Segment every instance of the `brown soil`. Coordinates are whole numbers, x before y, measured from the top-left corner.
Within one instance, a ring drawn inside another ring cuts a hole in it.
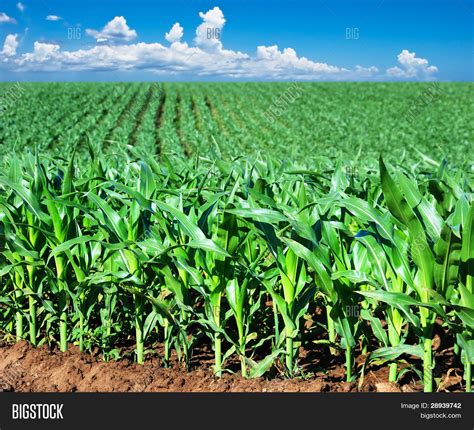
[[[220,379],[213,378],[210,355],[205,351],[195,357],[191,372],[187,372],[176,363],[173,368],[162,368],[158,358],[149,359],[144,365],[138,365],[125,358],[119,361],[105,362],[89,354],[81,353],[73,346],[65,353],[46,347],[34,348],[24,340],[12,346],[4,344],[0,346],[0,391],[37,392],[202,392],[315,392],[330,391],[334,392],[365,391],[402,392],[419,391],[423,388],[412,380],[403,381],[402,385],[387,382],[387,372],[386,367],[367,371],[363,382],[351,383],[343,382],[344,369],[341,365],[328,363],[326,370],[307,375],[303,378],[285,379],[277,376],[270,380],[262,378],[245,380],[237,375],[226,374]],[[450,370],[442,378],[444,390],[457,391],[461,389],[459,372]]]

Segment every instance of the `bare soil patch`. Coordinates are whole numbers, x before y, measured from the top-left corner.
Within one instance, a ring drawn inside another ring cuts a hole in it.
[[[412,380],[403,380],[400,385],[387,382],[387,372],[385,367],[367,370],[363,384],[343,382],[344,369],[335,359],[325,364],[327,368],[301,378],[287,379],[277,376],[272,379],[243,379],[237,374],[225,374],[220,380],[213,376],[209,351],[203,351],[195,356],[191,371],[186,371],[175,361],[172,368],[163,368],[159,358],[148,359],[144,365],[139,365],[126,358],[119,361],[104,362],[97,356],[80,352],[74,345],[65,354],[45,346],[34,348],[25,340],[13,345],[1,344],[0,349],[0,390],[22,392],[346,392],[367,391],[398,392],[421,391],[423,387]],[[455,391],[461,390],[461,380],[456,371],[448,371],[441,379],[445,381],[444,390]],[[306,358],[310,359],[311,355],[307,353]]]

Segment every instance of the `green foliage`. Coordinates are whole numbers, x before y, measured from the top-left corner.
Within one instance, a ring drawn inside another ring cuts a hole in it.
[[[466,389],[470,390],[474,337],[473,255],[474,221],[472,173],[462,155],[450,164],[431,160],[442,155],[433,142],[433,131],[423,136],[397,122],[404,96],[418,86],[402,85],[395,91],[391,84],[303,85],[306,94],[297,100],[307,108],[290,107],[282,120],[269,124],[262,113],[284,84],[192,85],[93,84],[94,92],[85,85],[30,85],[26,97],[43,96],[69,110],[82,97],[82,118],[71,117],[71,128],[62,123],[67,116],[39,106],[38,115],[50,114],[52,118],[24,126],[30,111],[24,105],[15,107],[15,124],[9,111],[0,129],[4,155],[0,175],[0,329],[36,344],[58,344],[64,351],[70,342],[87,351],[99,346],[105,360],[120,358],[119,346],[133,340],[137,361],[141,364],[157,342],[164,344],[163,364],[168,366],[173,349],[187,367],[197,344],[208,343],[214,350],[216,376],[234,370],[237,362],[244,377],[257,377],[279,369],[289,377],[301,374],[299,346],[329,345],[327,354],[345,350],[347,381],[357,377],[356,354],[364,353],[367,362],[389,364],[391,382],[399,378],[398,363],[410,356],[422,357],[425,390],[434,390],[432,372],[436,357],[431,348],[435,323],[448,328],[465,371]],[[443,118],[453,98],[463,106],[462,86],[445,86],[445,110],[433,107],[432,116]],[[462,150],[472,136],[472,128],[462,132],[455,127],[450,139]],[[346,89],[355,97],[364,94],[348,123],[341,123],[348,108]],[[376,139],[368,121],[384,121]],[[314,326],[307,328],[305,320],[315,317],[317,309],[323,310]],[[353,156],[364,135],[368,149]],[[420,156],[410,145],[416,142],[430,157]],[[387,97],[387,111],[377,108],[381,96]],[[246,94],[250,106],[243,112],[241,93]],[[399,142],[387,156],[384,144]],[[23,150],[31,143],[39,149],[33,154]],[[462,116],[449,121],[462,128]]]

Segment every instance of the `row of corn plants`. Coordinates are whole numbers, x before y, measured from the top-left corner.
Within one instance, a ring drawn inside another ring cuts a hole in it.
[[[204,343],[213,347],[215,376],[239,369],[243,377],[256,377],[279,370],[289,377],[304,375],[299,351],[303,348],[342,357],[348,382],[362,377],[366,365],[388,365],[389,381],[396,382],[409,371],[423,382],[425,391],[434,391],[437,385],[436,356],[432,346],[436,329],[450,343],[463,370],[465,390],[471,391],[474,354],[474,219],[472,178],[441,163],[425,169],[386,165],[381,158],[377,167],[357,169],[323,160],[309,170],[261,159],[227,161],[196,156],[191,161],[163,155],[159,162],[131,148],[121,168],[115,168],[87,145],[65,161],[51,160],[39,153],[18,157],[10,154],[0,172],[0,329],[12,339],[27,339],[34,345],[58,345],[63,352],[74,343],[84,352],[99,347],[105,360],[121,357],[122,346],[133,342],[136,362],[143,363],[159,342],[163,366],[169,365],[173,353],[184,366],[190,365],[195,348]],[[358,355],[364,356],[365,366],[356,366]],[[308,328],[305,322],[313,317],[318,323]],[[323,309],[322,316],[316,318],[316,309]]]

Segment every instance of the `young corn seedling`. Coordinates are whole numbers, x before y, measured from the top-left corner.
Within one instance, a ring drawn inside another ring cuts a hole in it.
[[[109,236],[110,243],[116,245],[116,251],[110,254],[109,258],[110,269],[112,269],[110,273],[115,283],[122,286],[128,291],[137,291],[131,293],[134,304],[134,308],[136,351],[137,362],[141,364],[144,362],[144,342],[143,331],[145,307],[145,303],[143,297],[139,291],[143,284],[141,267],[135,242],[139,236],[141,210],[139,201],[134,200],[128,205],[122,206],[126,211],[122,210],[120,214],[113,209],[106,201],[93,192],[89,192],[88,197],[93,204],[98,208],[97,221],[102,228],[106,231]]]
[[[228,212],[254,221],[274,258],[275,266],[274,275],[278,275],[278,282],[270,282],[270,277],[262,282],[275,303],[284,323],[284,333],[280,333],[280,340],[285,339],[285,364],[288,374],[294,374],[296,370],[296,349],[294,343],[300,333],[300,322],[314,293],[314,285],[308,282],[306,267],[303,262],[288,244],[293,242],[288,242],[285,238],[277,239],[274,224],[280,221],[287,221],[286,217],[280,213],[269,209],[250,208],[246,209],[233,209]]]
[[[223,333],[221,311],[221,301],[225,286],[223,282],[224,273],[215,268],[223,269],[231,257],[230,253],[224,247],[231,249],[229,238],[226,234],[219,237],[218,234],[211,239],[207,238],[203,231],[199,228],[193,211],[188,215],[184,214],[181,198],[177,208],[161,201],[155,201],[157,208],[175,219],[179,226],[178,241],[174,244],[197,250],[192,255],[192,263],[201,269],[205,276],[201,278],[201,274],[194,271],[190,273],[196,275],[198,283],[195,287],[204,297],[207,320],[201,320],[206,326],[210,327],[210,334],[213,339],[215,358],[215,375],[219,378],[222,374],[222,337]]]
[[[459,307],[456,311],[465,328],[462,332],[457,335],[458,344],[460,345],[462,362],[464,366],[464,378],[466,385],[466,391],[471,393],[473,376],[472,373],[472,366],[474,362],[474,275],[473,267],[474,255],[474,204],[471,202],[467,211],[467,215],[462,226],[462,242],[460,258],[460,282],[458,287],[459,293]]]
[[[57,200],[74,200],[73,180],[75,151],[72,156],[63,178],[60,179],[60,195],[55,196],[49,188],[47,183],[47,179],[42,169],[37,168],[37,175],[41,177],[40,181],[43,187],[42,192],[45,203],[51,222],[53,230],[53,235],[48,235],[47,240],[50,250],[55,250],[58,252],[52,253],[56,271],[56,277],[59,299],[60,320],[59,324],[60,344],[61,351],[66,351],[68,347],[68,321],[69,297],[68,284],[71,282],[72,268],[65,253],[57,248],[69,240],[74,240],[77,236],[77,227],[75,221],[75,211],[73,207],[69,205],[62,205],[58,204]],[[38,166],[38,160],[36,162]]]
[[[26,277],[22,278],[18,271],[14,274],[16,288],[26,292],[28,299],[29,341],[36,346],[38,339],[38,305],[40,301],[40,279],[38,271],[38,266],[44,266],[44,236],[50,222],[49,216],[41,210],[41,180],[39,176],[38,158],[29,157],[28,176],[21,169],[19,164],[12,163],[9,170],[8,176],[0,176],[0,186],[4,189],[9,189],[10,193],[2,198],[2,208],[5,212],[2,220],[5,231],[5,237],[11,251],[10,258],[14,265],[8,269],[12,269],[18,263],[25,267]],[[17,313],[17,325],[19,333],[23,333],[22,320]]]
[[[380,159],[381,184],[385,200],[389,210],[394,217],[407,230],[407,237],[410,244],[411,257],[417,269],[414,278],[414,287],[419,298],[424,305],[430,305],[431,299],[431,292],[434,288],[434,267],[435,259],[428,240],[427,235],[422,223],[411,205],[411,197],[405,197],[410,195],[410,190],[404,182],[399,185],[404,192],[402,192],[389,173],[382,159]],[[421,334],[423,349],[423,375],[424,391],[429,392],[433,391],[433,378],[432,374],[433,364],[432,342],[433,330],[436,315],[428,306],[421,306],[419,310],[420,314]]]
[[[398,276],[386,256],[386,253],[396,250],[396,245],[385,250],[375,237],[368,232],[365,234],[359,234],[356,239],[367,249],[368,257],[368,264],[355,274],[358,279],[358,283],[362,284],[371,285],[388,292],[396,294],[406,294],[406,286],[400,276]],[[389,306],[384,311],[385,320],[387,325],[387,335],[382,328],[380,321],[370,314],[366,316],[371,325],[376,337],[383,342],[385,349],[390,345],[390,349],[395,355],[397,350],[402,350],[404,347],[398,348],[403,339],[402,334],[405,323],[404,313],[410,311],[404,307],[404,312],[397,308],[393,306]],[[389,382],[396,382],[398,377],[397,361],[389,364]],[[377,351],[370,356],[373,358],[377,356]],[[364,294],[363,290],[360,294]]]
[[[237,342],[241,365],[241,373],[243,377],[249,376],[246,352],[247,343],[252,339],[256,337],[257,333],[250,333],[250,328],[252,320],[260,308],[261,303],[257,288],[259,284],[258,278],[257,268],[262,262],[266,255],[266,248],[259,243],[257,233],[250,231],[249,232],[243,224],[240,229],[243,238],[239,245],[239,268],[234,274],[234,278],[227,282],[226,291],[226,297],[235,320],[237,326],[238,338]]]
[[[472,248],[472,182],[462,171],[450,172],[445,164],[404,174],[410,168],[407,163],[391,174],[381,161],[379,178],[373,165],[349,179],[340,165],[324,159],[316,160],[312,171],[294,169],[289,163],[275,163],[261,159],[224,161],[213,158],[230,150],[216,145],[211,159],[167,156],[140,162],[156,139],[140,144],[145,134],[136,129],[131,139],[137,145],[118,149],[119,157],[97,158],[88,139],[76,149],[77,170],[72,175],[72,162],[29,155],[10,157],[0,175],[0,328],[18,339],[27,337],[35,345],[58,342],[62,350],[73,341],[84,351],[99,346],[104,359],[119,358],[123,344],[134,338],[137,362],[145,359],[147,340],[162,341],[164,366],[172,364],[173,349],[188,366],[195,344],[206,342],[205,333],[214,352],[215,375],[232,370],[235,362],[244,377],[262,376],[280,355],[287,376],[299,375],[299,348],[318,343],[345,350],[346,379],[355,380],[355,355],[362,351],[366,365],[388,363],[390,381],[396,382],[409,370],[421,375],[427,391],[434,389],[432,340],[434,329],[443,329],[461,361],[467,391],[472,390],[473,335]],[[328,325],[318,320],[308,329],[301,323],[311,310],[326,312]],[[176,129],[160,130],[161,150],[167,147],[166,133],[177,141]],[[192,139],[191,130],[182,128],[180,139]],[[423,374],[419,373],[418,362],[407,356],[423,358]],[[119,137],[133,128],[133,121],[127,121]],[[205,107],[204,98],[196,91],[196,105]],[[187,150],[193,152],[199,143],[189,140]],[[108,133],[93,132],[101,142]],[[212,131],[204,126],[202,133],[210,138]],[[173,108],[166,113],[172,119]]]
[[[25,318],[24,313],[25,304],[27,297],[25,296],[26,274],[23,265],[23,257],[17,252],[13,252],[7,249],[6,248],[7,237],[5,235],[3,227],[2,230],[2,248],[0,255],[3,255],[2,262],[1,276],[4,280],[8,277],[10,278],[10,282],[4,281],[5,286],[5,293],[1,295],[6,305],[10,304],[15,313],[14,323],[15,329],[15,336],[18,342],[24,337],[24,330],[23,323]],[[11,296],[11,300],[6,299],[9,294]],[[7,317],[5,316],[4,320],[7,321]]]

